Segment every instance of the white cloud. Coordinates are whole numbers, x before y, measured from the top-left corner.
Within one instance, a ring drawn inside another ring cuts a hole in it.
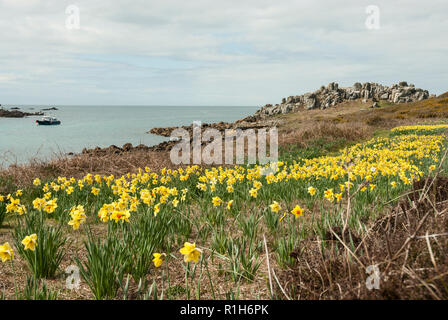
[[[331,81],[338,81],[343,85],[350,85],[356,81],[373,81],[388,84],[405,80],[436,93],[445,92],[448,75],[446,32],[448,28],[448,3],[444,0],[419,1],[415,0],[376,1],[352,0],[343,1],[303,0],[268,1],[264,0],[237,0],[217,1],[205,0],[123,1],[0,0],[0,103],[103,104],[250,105],[279,102],[282,97],[312,90]],[[367,30],[364,25],[366,17],[365,8],[373,3],[381,9],[381,30]],[[73,3],[80,8],[81,30],[65,29],[65,8]]]

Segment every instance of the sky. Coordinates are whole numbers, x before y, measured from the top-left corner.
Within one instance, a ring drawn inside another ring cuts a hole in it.
[[[162,0],[105,1],[101,0],[0,0],[0,104],[73,105],[144,105],[259,106],[278,103],[285,97],[313,91],[331,82],[337,82],[342,86],[350,86],[357,82],[374,82],[389,85],[405,80],[438,95],[448,90],[448,0],[346,0],[342,1],[304,0]],[[73,11],[65,12],[70,5],[79,9],[79,29],[67,27],[67,21],[73,22]],[[366,27],[366,20],[372,22],[372,16],[378,27],[374,29]],[[371,5],[376,6],[375,16],[365,9]]]

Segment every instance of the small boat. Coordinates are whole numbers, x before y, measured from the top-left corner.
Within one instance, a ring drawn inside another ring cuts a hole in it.
[[[35,122],[39,125],[60,125],[61,123],[61,121],[53,117],[45,116],[44,118],[43,116],[41,120],[36,120]]]

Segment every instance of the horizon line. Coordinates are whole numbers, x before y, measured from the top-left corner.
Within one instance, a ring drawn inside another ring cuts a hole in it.
[[[131,104],[127,105],[121,104],[11,104],[0,104],[0,107],[8,106],[9,107],[19,106],[42,107],[65,107],[70,106],[91,107],[97,107],[101,106],[108,107],[259,107],[259,105],[153,105]]]

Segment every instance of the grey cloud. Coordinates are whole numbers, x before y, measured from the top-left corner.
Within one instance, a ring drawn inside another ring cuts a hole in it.
[[[414,0],[350,0],[346,1],[298,0],[271,1],[263,0],[238,0],[218,1],[207,0],[123,1],[0,0],[0,103],[126,104],[170,104],[253,105],[279,101],[281,97],[312,90],[331,81],[339,81],[343,85],[350,85],[356,81],[375,81],[387,84],[402,80],[407,80],[436,93],[445,92],[448,75],[446,33],[448,29],[448,3],[444,0],[429,0],[425,2]],[[73,2],[81,9],[81,30],[67,30],[65,26],[65,7]],[[381,30],[372,31],[365,29],[365,6],[377,4],[381,11]],[[64,91],[73,93],[63,96]]]

